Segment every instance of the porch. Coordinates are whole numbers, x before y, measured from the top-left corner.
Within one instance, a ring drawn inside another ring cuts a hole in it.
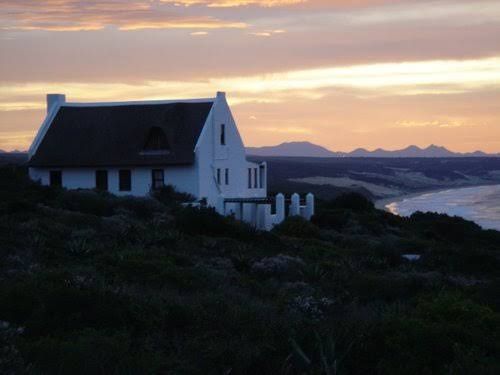
[[[233,215],[238,220],[244,221],[252,225],[261,230],[270,230],[276,225],[284,221],[287,216],[300,216],[308,220],[314,215],[314,195],[310,193],[306,195],[302,200],[297,192],[293,194],[287,199],[283,194],[279,193],[274,197],[250,198],[228,198],[221,196],[218,198],[217,211],[223,215]]]

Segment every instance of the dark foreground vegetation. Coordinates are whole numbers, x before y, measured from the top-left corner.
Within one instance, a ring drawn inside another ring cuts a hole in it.
[[[0,178],[0,374],[454,374],[500,374],[500,287],[499,276],[500,232],[482,230],[471,222],[436,214],[416,214],[406,220],[374,209],[370,202],[354,193],[319,203],[313,223],[291,218],[270,233],[259,233],[242,224],[208,211],[180,207],[182,197],[167,189],[153,199],[119,198],[98,192],[53,190],[29,182],[22,168],[2,168]],[[408,261],[404,254],[421,254],[420,260]]]

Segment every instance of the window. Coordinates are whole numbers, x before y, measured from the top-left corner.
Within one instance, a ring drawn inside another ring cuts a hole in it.
[[[96,189],[105,191],[108,190],[108,174],[107,170],[97,170],[96,173],[96,185],[95,183]]]
[[[226,139],[225,128],[225,124],[221,124],[220,129],[220,144],[222,145],[226,145]]]
[[[149,132],[146,142],[144,146],[144,153],[165,153],[170,151],[170,146],[167,138],[163,130],[159,127],[152,127]]]
[[[264,188],[265,169],[264,166],[260,166],[259,171],[259,188]]]
[[[154,169],[156,170],[152,170],[152,188],[155,190],[159,189],[163,187],[164,187],[164,170],[160,169]]]
[[[251,189],[252,187],[252,168],[248,168],[248,188]]]
[[[254,188],[257,188],[258,186],[258,169],[256,168],[254,168]]]
[[[62,185],[62,171],[50,171],[49,176],[49,182],[50,186],[55,187],[61,187]]]
[[[225,184],[228,185],[229,185],[229,170],[227,167],[225,170]]]
[[[131,191],[131,171],[129,170],[119,170],[119,190],[122,191]]]
[[[221,171],[218,167],[216,171],[216,176],[217,184],[220,185],[221,183]]]

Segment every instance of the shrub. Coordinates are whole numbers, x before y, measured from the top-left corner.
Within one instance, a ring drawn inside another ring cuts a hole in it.
[[[307,238],[318,238],[320,234],[319,228],[309,221],[299,216],[290,216],[281,223],[274,227],[273,231],[276,233],[292,237]]]
[[[124,281],[146,285],[157,286],[162,286],[169,284],[179,288],[186,289],[201,288],[203,285],[203,279],[201,274],[188,267],[181,267],[175,264],[175,258],[165,255],[140,250],[126,252],[110,255],[105,255],[101,260],[103,267],[109,275]]]
[[[212,208],[183,207],[176,212],[176,225],[178,229],[184,233],[195,235],[202,235],[222,237],[230,237],[244,239],[248,239],[252,238],[254,230],[244,223],[236,220],[230,217],[223,216],[219,214]]]
[[[129,197],[122,197],[117,199],[115,203],[115,211],[125,211],[129,212],[134,216],[141,219],[150,218],[154,216],[155,214],[164,212],[166,211],[166,207],[158,201],[154,199],[148,198],[144,198],[128,196]]]
[[[43,274],[29,281],[13,283],[8,286],[4,286],[0,298],[0,319],[8,320],[26,328],[25,335],[32,337],[41,336],[49,334],[68,333],[74,330],[86,328],[106,328],[111,330],[130,325],[137,321],[137,317],[131,311],[128,298],[122,297],[106,290],[98,289],[96,285],[79,285],[73,276],[65,272],[53,272]]]
[[[326,207],[331,208],[347,209],[355,211],[370,211],[374,210],[374,206],[373,202],[361,194],[353,192],[351,193],[345,193],[339,196],[333,200],[326,203]]]
[[[328,203],[318,202],[317,214],[312,223],[295,216],[270,232],[255,231],[244,223],[217,214],[213,209],[188,208],[178,203],[185,199],[167,188],[156,198],[117,197],[92,191],[69,191],[40,186],[28,181],[25,169],[0,170],[0,321],[10,322],[6,332],[0,323],[0,373],[134,373],[194,373],[275,374],[279,373],[422,374],[440,373],[499,374],[499,270],[498,246],[500,232],[485,231],[464,220],[433,214],[417,214],[410,219],[382,213],[358,197],[342,198]],[[403,262],[400,254],[422,254],[419,262]],[[463,294],[438,292],[451,287],[462,290]],[[291,348],[287,338],[295,339]]]
[[[25,373],[26,367],[16,344],[19,336],[24,330],[21,328],[12,327],[8,322],[0,321],[0,373],[8,375],[12,375],[21,373]]]
[[[110,216],[113,214],[117,199],[108,193],[89,190],[69,190],[67,191],[62,191],[55,201],[54,206],[65,209],[98,216]]]
[[[333,229],[339,231],[343,229],[348,223],[351,215],[347,211],[339,209],[323,209],[316,214],[312,217],[311,222],[321,228],[326,228]]]
[[[474,373],[494,374],[500,367],[497,360],[500,349],[497,343],[500,324],[500,316],[487,307],[479,305],[457,293],[444,292],[437,295],[432,295],[421,298],[413,312],[388,316],[372,330],[359,349],[358,356],[365,358],[365,363],[353,362],[351,365],[355,373],[359,373],[376,368],[378,373],[389,374],[426,374],[455,373],[451,369],[460,369],[459,373],[471,373],[463,367],[468,367]]]
[[[112,334],[102,331],[89,329],[76,332],[70,337],[43,337],[37,340],[24,342],[23,351],[26,357],[35,373],[84,374],[137,374],[160,373],[161,363],[159,353],[139,351],[134,347],[130,335],[126,332],[119,332]]]
[[[288,256],[288,255],[279,254],[279,255],[272,257],[267,257],[260,260],[254,263],[251,268],[252,272],[266,276],[278,277],[286,275],[294,275],[298,274],[299,270],[304,266],[304,262],[301,258]]]
[[[459,217],[451,217],[445,214],[429,213],[416,212],[410,216],[410,222],[416,227],[420,229],[428,238],[435,239],[442,239],[453,242],[464,242],[474,241],[475,238],[481,230],[481,227],[473,222],[464,219]]]
[[[415,296],[425,288],[424,280],[414,277],[408,277],[405,275],[399,275],[383,276],[375,274],[358,274],[350,278],[349,282],[352,295],[363,301],[376,300],[378,299],[387,302],[393,302],[399,300],[409,299]]]
[[[154,191],[152,194],[154,198],[163,204],[167,206],[172,206],[176,205],[180,203],[192,202],[196,199],[190,194],[176,191],[174,187],[170,185],[166,185],[160,189]]]

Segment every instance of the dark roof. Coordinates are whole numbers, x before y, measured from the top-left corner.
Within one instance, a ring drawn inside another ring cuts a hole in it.
[[[194,148],[214,102],[178,102],[163,104],[142,104],[94,106],[62,106],[53,121],[35,153],[28,164],[35,167],[133,166],[189,164],[194,163]],[[159,127],[164,131],[171,149],[169,153],[150,154],[142,152],[152,127]]]

